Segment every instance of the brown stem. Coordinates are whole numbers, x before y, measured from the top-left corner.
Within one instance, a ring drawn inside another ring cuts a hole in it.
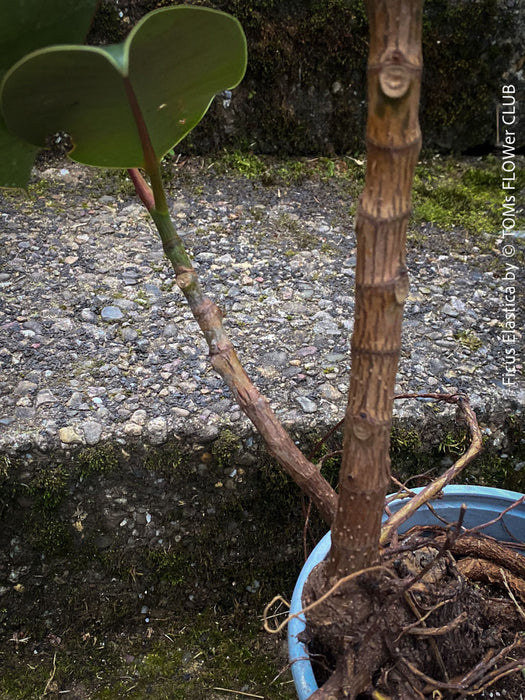
[[[168,212],[158,211],[157,201],[165,201],[164,191],[158,192],[160,177],[153,181],[155,196],[154,205],[151,209],[151,191],[139,171],[130,171],[130,175],[140,198],[149,210],[161,238],[164,251],[171,263],[175,272],[177,284],[185,296],[192,312],[202,331],[209,347],[211,364],[223,378],[243,412],[248,416],[265,441],[270,454],[276,458],[283,468],[307,496],[311,498],[326,523],[330,526],[335,515],[337,497],[335,492],[316,467],[302,454],[276,417],[267,400],[253,384],[241,364],[233,346],[226,333],[222,321],[223,315],[218,306],[205,296],[197,275],[185,250],[181,239],[176,232]]]
[[[364,189],[356,217],[357,247],[355,319],[351,348],[352,369],[344,433],[344,449],[340,474],[338,508],[332,528],[332,546],[328,561],[328,575],[338,577],[373,564],[378,558],[383,505],[390,479],[389,447],[395,380],[399,355],[403,307],[409,289],[405,257],[406,229],[411,207],[411,187],[421,143],[418,115],[422,60],[421,47],[422,0],[370,0],[367,4],[370,27],[368,74],[367,166]]]
[[[224,329],[222,322],[222,312],[211,300],[205,297],[198,282],[195,270],[187,269],[178,273],[176,279],[177,283],[185,295],[192,311],[207,341],[210,351],[211,364],[222,377],[232,392],[241,409],[250,419],[264,439],[270,454],[275,457],[304,493],[311,498],[327,524],[331,524],[335,514],[337,495],[315,466],[302,454],[276,417],[267,400],[253,384],[241,364],[233,346]]]

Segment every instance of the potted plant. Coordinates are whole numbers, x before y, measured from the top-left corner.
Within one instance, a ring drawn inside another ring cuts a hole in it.
[[[429,526],[442,527],[443,522],[454,523],[465,506],[464,527],[481,529],[485,535],[500,541],[506,541],[510,536],[525,544],[525,505],[523,495],[502,489],[469,485],[449,485],[443,489],[441,497],[432,502],[432,510],[425,508],[418,509],[399,529],[400,533],[416,526]],[[315,666],[309,658],[308,647],[303,641],[306,625],[303,609],[303,590],[309,575],[315,567],[325,559],[329,552],[331,543],[330,534],[328,532],[311,553],[298,578],[291,601],[287,633],[290,662],[296,690],[299,700],[306,700],[319,689],[315,673]],[[390,512],[397,513],[409,496],[395,501],[390,505]],[[479,687],[483,686],[484,680],[477,679]],[[501,573],[496,569],[496,575],[502,580]],[[502,512],[506,514],[503,519],[499,517]],[[383,517],[383,523],[387,520],[386,513]],[[420,493],[422,489],[416,489],[414,493]],[[520,552],[525,553],[524,547]]]
[[[450,558],[456,543],[465,541],[462,508],[455,527],[428,540],[428,531],[403,545],[398,538],[398,529],[441,491],[479,451],[482,437],[466,397],[435,397],[457,405],[472,433],[472,447],[447,473],[408,500],[382,525],[385,498],[390,484],[389,439],[404,303],[409,289],[404,247],[410,210],[412,178],[422,142],[418,120],[421,68],[422,0],[370,0],[367,4],[370,29],[366,184],[356,216],[357,243],[355,323],[352,339],[352,370],[345,422],[343,457],[337,493],[324,478],[317,467],[301,453],[243,368],[222,324],[222,312],[206,295],[170,217],[162,180],[161,159],[201,120],[216,93],[236,87],[246,67],[246,41],[239,23],[229,15],[202,7],[181,6],[153,11],[139,22],[121,45],[100,48],[68,45],[39,48],[8,67],[0,88],[0,107],[15,156],[18,148],[44,148],[50,134],[65,133],[72,143],[71,157],[79,162],[100,167],[125,168],[158,231],[176,279],[208,343],[211,364],[223,378],[239,404],[264,439],[271,454],[313,502],[331,530],[331,541],[325,557],[308,578],[301,604],[307,608],[308,632],[333,664],[323,686],[312,693],[316,699],[367,696],[384,699],[387,688],[392,698],[425,697],[428,693],[469,692],[467,681],[452,679],[434,637],[443,636],[456,653],[467,623],[466,612],[454,614],[459,599],[463,580]],[[489,673],[516,671],[524,661],[519,658],[503,663],[506,654],[513,654],[524,645],[522,637],[485,662]],[[432,637],[430,665],[437,663],[444,678],[437,680],[413,662],[419,648],[413,639],[418,635]],[[509,586],[514,570],[524,565],[519,554],[504,555],[497,547],[496,566]],[[473,687],[488,680],[475,664],[472,672],[465,671]],[[28,169],[13,181],[23,186]],[[390,627],[395,637],[384,636],[380,627]],[[4,167],[3,184],[14,184],[6,174]]]

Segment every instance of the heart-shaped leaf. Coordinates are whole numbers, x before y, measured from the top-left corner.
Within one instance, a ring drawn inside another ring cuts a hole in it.
[[[22,2],[9,0],[0,0],[0,80],[11,66],[29,52],[51,44],[81,42],[88,31],[95,8],[97,0],[26,0]],[[3,119],[0,115],[0,187],[26,187],[36,152],[40,149],[22,141],[8,131]]]
[[[9,129],[19,137],[37,146],[44,146],[50,133],[67,132],[74,145],[70,155],[75,160],[89,165],[124,168],[147,167],[152,157],[158,160],[186,135],[204,116],[215,94],[236,86],[243,77],[246,66],[246,40],[240,24],[230,15],[206,8],[179,6],[152,11],[137,24],[123,44],[106,48],[71,46],[51,47],[37,51],[23,59],[8,72],[1,89],[1,106]]]

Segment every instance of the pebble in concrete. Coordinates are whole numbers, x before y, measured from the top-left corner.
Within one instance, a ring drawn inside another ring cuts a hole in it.
[[[62,443],[69,444],[82,443],[83,441],[82,435],[78,432],[77,428],[72,426],[68,426],[58,430],[59,439]]]
[[[102,319],[107,322],[110,322],[122,320],[124,318],[124,314],[122,313],[121,309],[115,306],[107,306],[102,309],[101,314]]]

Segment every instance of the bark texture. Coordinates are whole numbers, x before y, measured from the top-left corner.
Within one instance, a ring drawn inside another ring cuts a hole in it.
[[[383,505],[390,478],[390,433],[395,381],[399,356],[403,310],[408,291],[408,277],[405,252],[407,223],[410,215],[412,182],[421,144],[418,116],[422,62],[421,45],[422,0],[370,0],[367,4],[370,27],[368,78],[367,165],[364,191],[360,200],[356,218],[357,248],[355,319],[351,347],[351,377],[345,421],[343,460],[340,475],[338,506],[332,529],[332,547],[329,557],[329,576],[336,579],[377,562]]]
[[[408,275],[406,265],[406,231],[411,208],[412,180],[421,145],[421,135],[418,117],[422,61],[421,46],[422,0],[368,0],[367,7],[370,29],[368,76],[367,165],[364,190],[360,200],[356,218],[357,252],[354,329],[351,342],[351,376],[345,421],[343,453],[336,513],[332,528],[332,545],[328,558],[312,572],[303,591],[303,605],[319,602],[307,615],[307,632],[335,662],[336,675],[343,677],[338,685],[334,677],[312,697],[319,698],[352,698],[371,687],[373,675],[385,658],[385,644],[377,624],[394,631],[407,622],[407,611],[402,604],[386,606],[378,591],[389,585],[388,577],[364,573],[354,577],[327,598],[320,599],[337,581],[373,566],[379,561],[381,525],[384,502],[390,480],[390,435],[395,383],[400,349],[403,310],[408,291]],[[410,697],[402,688],[401,697]],[[407,654],[413,658],[412,646]]]

